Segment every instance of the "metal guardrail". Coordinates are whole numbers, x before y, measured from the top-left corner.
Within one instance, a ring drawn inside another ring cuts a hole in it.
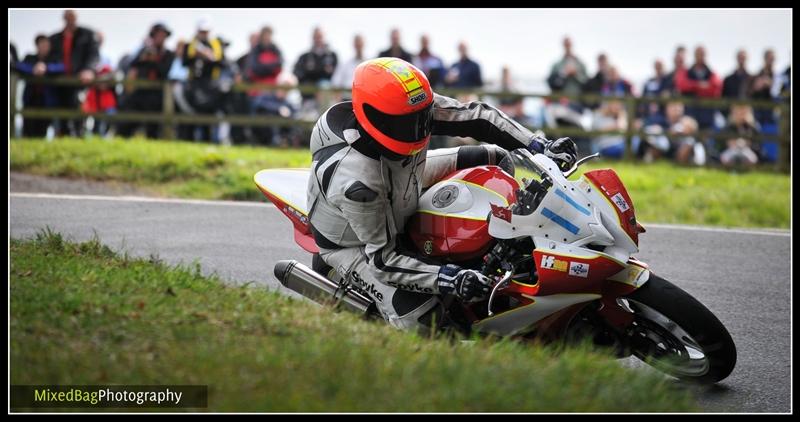
[[[50,78],[32,77],[12,72],[10,80],[10,135],[15,136],[14,118],[16,114],[31,118],[51,118],[70,119],[92,117],[97,120],[112,122],[128,121],[149,122],[159,122],[164,124],[164,137],[174,138],[174,124],[219,124],[225,122],[235,126],[291,126],[311,129],[316,122],[274,116],[187,114],[176,113],[172,87],[173,82],[119,79],[108,77],[97,78],[89,84],[83,84],[77,78],[63,77]],[[572,95],[553,93],[496,92],[483,90],[455,89],[442,89],[436,91],[448,96],[471,95],[518,99],[533,97],[551,101],[569,100],[579,102],[599,103],[613,99],[624,103],[629,117],[627,130],[609,131],[598,131],[567,127],[547,128],[548,136],[557,137],[567,136],[574,137],[625,136],[625,159],[633,158],[632,143],[633,136],[650,136],[642,130],[636,130],[634,116],[640,104],[653,102],[662,104],[679,100],[689,106],[700,106],[712,108],[726,108],[736,104],[747,104],[756,109],[780,109],[779,130],[778,136],[760,134],[753,136],[753,140],[778,139],[779,154],[776,166],[779,170],[788,172],[790,159],[790,98],[786,96],[774,101],[761,100],[712,99],[688,97],[607,97],[594,94]],[[85,113],[80,110],[70,109],[35,108],[17,109],[15,100],[18,80],[51,85],[85,87],[91,85],[120,84],[129,89],[163,90],[163,112],[118,112],[113,114],[97,113]],[[304,94],[313,94],[318,92],[347,93],[348,89],[321,89],[312,85],[297,86],[249,83],[240,83],[229,86],[233,92],[247,92],[253,90],[274,90],[278,89],[297,90]],[[735,132],[698,131],[698,137],[720,139],[738,136]],[[532,130],[541,129],[525,125]]]

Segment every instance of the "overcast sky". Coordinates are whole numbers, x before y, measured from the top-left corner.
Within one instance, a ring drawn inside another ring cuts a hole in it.
[[[770,46],[777,54],[777,70],[783,71],[790,62],[791,46],[791,10],[700,10],[508,9],[311,9],[101,10],[79,10],[79,24],[101,31],[107,36],[101,52],[116,61],[125,53],[132,50],[142,41],[152,23],[161,20],[174,30],[168,43],[171,48],[179,38],[189,38],[194,34],[196,22],[203,16],[210,18],[215,33],[230,41],[229,56],[237,57],[246,52],[248,35],[267,23],[274,28],[274,41],[282,50],[289,70],[301,53],[310,47],[312,26],[318,25],[322,27],[331,46],[343,60],[353,57],[352,37],[356,32],[365,35],[367,55],[374,56],[388,46],[389,28],[400,27],[404,48],[417,53],[420,34],[429,33],[433,51],[449,64],[457,59],[456,44],[464,39],[469,45],[472,58],[482,65],[485,80],[497,80],[503,65],[509,65],[513,74],[528,89],[541,90],[551,64],[562,54],[561,40],[565,34],[571,35],[575,52],[594,75],[597,53],[607,52],[612,63],[616,64],[622,75],[635,83],[638,93],[644,80],[652,74],[653,59],[663,58],[670,70],[672,52],[678,43],[693,49],[700,42],[706,47],[708,60],[712,68],[723,76],[734,70],[736,49],[745,48],[749,55],[748,69],[755,71],[761,66],[763,51]],[[16,44],[21,54],[32,52],[35,33],[53,33],[62,27],[61,10],[9,10],[9,39]]]

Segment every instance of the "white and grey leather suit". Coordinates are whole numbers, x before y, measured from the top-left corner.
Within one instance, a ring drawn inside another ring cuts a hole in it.
[[[308,188],[309,217],[316,243],[320,249],[320,256],[332,269],[371,296],[383,317],[398,329],[419,327],[418,318],[436,306],[434,295],[438,293],[438,283],[442,266],[403,248],[400,239],[408,220],[416,211],[419,198],[423,191],[455,170],[485,164],[497,164],[510,150],[524,147],[541,139],[497,109],[482,102],[461,103],[449,97],[434,95],[432,133],[436,135],[471,137],[479,141],[495,144],[419,151],[416,155],[399,159],[391,159],[382,154],[367,133],[358,126],[350,101],[334,105],[319,118],[311,136],[312,170]]]

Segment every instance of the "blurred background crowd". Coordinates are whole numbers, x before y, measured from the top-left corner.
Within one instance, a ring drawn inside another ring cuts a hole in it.
[[[519,93],[511,68],[503,66],[498,82],[488,83],[483,76],[480,57],[472,57],[467,40],[457,44],[458,60],[448,64],[432,49],[429,35],[421,35],[415,45],[402,45],[400,28],[387,28],[386,48],[378,56],[399,57],[416,65],[427,75],[435,90],[450,92],[463,101],[481,99],[496,106],[521,123],[532,128],[575,128],[592,136],[573,136],[583,154],[597,152],[610,157],[622,157],[625,143],[623,132],[632,127],[644,135],[632,138],[633,151],[641,160],[670,159],[685,164],[753,165],[777,160],[777,141],[755,135],[778,135],[781,116],[775,107],[751,107],[749,100],[784,102],[790,93],[790,68],[776,69],[776,51],[767,47],[759,57],[749,57],[744,49],[729,52],[736,57],[736,69],[719,69],[707,61],[704,45],[676,45],[673,56],[653,61],[651,77],[640,87],[625,79],[625,70],[615,65],[613,49],[592,59],[576,56],[571,37],[562,37],[562,57],[550,66],[547,83],[552,93],[566,96],[547,99],[500,95],[496,93]],[[167,106],[184,115],[248,116],[272,116],[300,122],[312,122],[330,105],[348,98],[355,66],[369,58],[364,52],[365,38],[381,34],[353,34],[351,48],[337,50],[328,45],[324,27],[309,28],[308,49],[297,57],[284,57],[273,26],[254,28],[248,39],[249,52],[233,57],[227,51],[230,41],[206,18],[196,22],[194,34],[177,34],[163,21],[142,29],[142,43],[114,63],[104,53],[102,33],[80,24],[78,13],[69,9],[63,13],[64,26],[52,33],[40,33],[25,46],[10,45],[11,70],[27,79],[22,97],[22,108],[79,109],[86,113],[161,113]],[[308,141],[308,125],[251,126],[226,122],[214,124],[177,123],[173,132],[178,139],[240,144],[304,146]],[[94,118],[56,119],[25,117],[20,129],[23,137],[86,136],[92,134],[107,136],[164,138],[164,128],[160,122],[128,120],[112,123]],[[741,100],[722,107],[685,103],[686,98],[724,98]],[[170,93],[166,99],[162,88],[136,87],[130,80],[168,82]],[[83,85],[50,85],[47,78],[77,77]],[[644,99],[631,108],[625,100],[631,96]],[[434,147],[462,141],[438,139]],[[257,84],[242,90],[232,88],[242,83]],[[306,86],[320,88],[315,91],[297,89]],[[17,49],[34,50],[23,56]],[[731,134],[720,139],[714,132]]]

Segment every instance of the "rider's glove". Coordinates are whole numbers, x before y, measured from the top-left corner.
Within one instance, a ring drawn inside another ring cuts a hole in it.
[[[460,298],[463,302],[478,301],[488,296],[490,291],[491,279],[476,271],[467,269],[462,269],[454,264],[448,264],[441,267],[439,274],[438,281],[439,292],[442,294],[453,294]]]
[[[577,159],[577,145],[568,137],[560,138],[556,140],[549,140],[538,134],[532,138],[528,148],[532,153],[542,153],[557,163],[562,171],[566,171],[573,166]]]

